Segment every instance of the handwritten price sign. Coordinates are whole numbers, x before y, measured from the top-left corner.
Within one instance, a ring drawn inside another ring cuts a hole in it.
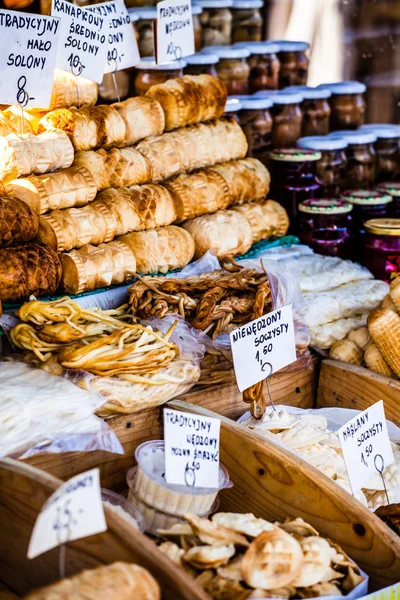
[[[61,486],[46,502],[36,521],[32,534],[28,550],[28,558],[32,559],[41,554],[64,543],[99,533],[107,529],[102,503],[98,469],[93,469],[71,479]]]

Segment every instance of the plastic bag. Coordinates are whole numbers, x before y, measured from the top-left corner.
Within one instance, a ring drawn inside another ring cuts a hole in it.
[[[105,402],[99,394],[84,391],[66,379],[52,375],[40,369],[33,368],[22,362],[8,361],[0,363],[0,457],[9,456],[25,458],[39,452],[55,452],[103,450],[120,454],[124,453],[118,438],[109,426],[93,413]]]

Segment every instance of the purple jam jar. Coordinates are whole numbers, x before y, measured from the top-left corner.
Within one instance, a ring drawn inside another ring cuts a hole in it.
[[[376,278],[389,282],[400,274],[400,219],[373,219],[365,222],[364,264],[373,274]]]

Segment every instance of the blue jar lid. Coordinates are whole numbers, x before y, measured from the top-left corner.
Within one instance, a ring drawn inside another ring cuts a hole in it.
[[[238,42],[232,45],[235,48],[245,48],[249,50],[251,54],[276,54],[279,50],[279,46],[275,42],[265,41],[252,41],[248,42]]]
[[[308,86],[291,86],[284,88],[284,92],[296,93],[300,93],[304,99],[324,99],[329,98],[332,94],[330,90],[326,88],[316,88]]]
[[[137,20],[141,20],[139,19],[146,20],[144,19],[152,20],[157,18],[157,8],[155,7],[138,7],[136,8],[130,8],[128,12],[130,17],[132,17],[132,15],[136,15],[137,17],[136,21]]]
[[[186,61],[183,59],[160,64],[157,64],[154,57],[144,57],[136,66],[135,64],[135,69],[142,70],[157,70],[161,71],[170,70],[178,70],[184,68],[186,65]]]
[[[376,142],[377,137],[374,133],[370,132],[365,132],[357,130],[341,130],[330,133],[328,137],[333,138],[342,138],[346,140],[349,144],[353,144],[357,145],[362,144],[367,144]]]
[[[300,148],[323,151],[324,150],[331,151],[335,150],[339,150],[347,148],[348,142],[343,138],[337,138],[325,136],[309,136],[307,137],[303,137],[297,140],[297,146]]]
[[[359,131],[374,133],[378,139],[393,139],[400,138],[400,126],[392,124],[368,124],[360,127]]]
[[[235,59],[246,58],[250,56],[250,51],[246,48],[235,48],[231,46],[220,46],[210,46],[203,48],[201,52],[205,54],[214,54],[223,59],[225,58],[230,59]]]
[[[194,4],[198,4],[199,5],[204,9],[210,8],[212,9],[225,8],[231,8],[233,3],[233,0],[195,0]]]
[[[233,0],[233,3],[232,8],[235,9],[253,9],[262,8],[264,3],[263,0]]]
[[[215,64],[219,62],[219,57],[214,54],[208,54],[199,52],[189,56],[185,56],[185,60],[188,65],[202,65]]]
[[[272,98],[264,97],[249,96],[249,97],[241,99],[242,109],[245,110],[260,110],[272,108],[273,104]]]
[[[237,98],[231,97],[229,98],[228,98],[226,103],[224,113],[230,112],[236,112],[242,109],[242,105],[241,101]]]
[[[341,81],[343,82],[330,83],[322,84],[317,87],[320,89],[329,89],[333,95],[348,94],[360,94],[366,92],[366,84],[356,81]]]
[[[279,47],[279,52],[289,52],[304,51],[310,48],[310,44],[306,42],[302,41],[279,40],[273,40]]]

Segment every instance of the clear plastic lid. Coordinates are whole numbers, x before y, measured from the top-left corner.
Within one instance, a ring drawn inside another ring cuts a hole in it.
[[[333,95],[348,94],[360,94],[366,92],[366,84],[356,81],[341,81],[343,82],[330,83],[322,84],[317,87],[323,89],[329,89]]]
[[[129,12],[129,16],[135,15],[137,16],[137,20],[153,20],[157,18],[157,8],[155,7],[141,7],[143,8],[137,7],[139,8],[130,8],[128,12]]]
[[[368,144],[376,142],[377,138],[375,133],[356,130],[339,130],[330,133],[328,137],[333,138],[340,138],[345,139],[349,145],[355,144],[354,145]]]
[[[303,137],[297,140],[297,147],[307,149],[323,151],[323,150],[330,151],[345,149],[348,145],[347,141],[343,138],[332,138],[325,136],[310,136],[306,137]]]
[[[227,113],[234,112],[238,112],[242,107],[242,101],[238,98],[230,97],[232,98],[228,98],[225,107],[224,112]]]
[[[303,99],[324,99],[328,98],[332,95],[330,90],[326,88],[315,88],[307,86],[291,86],[284,88],[284,92],[296,93],[300,93],[303,97]]]
[[[272,99],[266,96],[266,97],[249,96],[249,97],[241,99],[241,106],[243,110],[259,110],[268,109],[272,107],[273,103]]]
[[[168,484],[165,479],[165,464],[164,441],[160,440],[146,442],[137,447],[135,457],[139,467],[145,474],[157,484],[170,490],[182,494],[193,494],[193,488],[189,486],[177,485]],[[228,473],[225,467],[220,464],[219,471],[219,483],[218,488],[194,488],[197,495],[207,495],[215,493],[216,490],[232,487]],[[127,482],[130,489],[133,489],[133,485],[135,472],[131,468],[127,474]]]
[[[186,65],[186,61],[182,59],[161,64],[157,64],[154,57],[146,57],[141,59],[141,60],[135,67],[136,69],[141,70],[166,71],[164,70],[179,70],[183,69]]]
[[[370,206],[385,204],[387,204],[393,201],[392,196],[386,193],[372,189],[356,189],[347,191],[342,194],[342,198],[347,201],[357,205]]]
[[[202,53],[207,54],[213,54],[217,55],[221,59],[236,59],[246,58],[250,56],[250,51],[246,48],[241,48],[229,46],[223,46],[218,45],[214,46],[209,46],[202,49]]]
[[[267,41],[251,41],[247,42],[238,42],[233,44],[233,48],[245,48],[249,50],[251,54],[274,54],[279,51],[279,47],[276,43]]]
[[[233,0],[233,3],[232,8],[235,9],[255,9],[262,8],[264,3],[263,0]]]
[[[189,65],[200,65],[215,64],[219,62],[219,58],[216,54],[212,54],[204,53],[199,52],[189,56],[185,56],[185,62]]]
[[[359,131],[374,133],[378,139],[393,139],[400,138],[400,126],[391,124],[368,124],[360,127]]]
[[[200,5],[203,9],[212,8],[216,9],[221,8],[231,8],[233,3],[233,0],[195,0],[194,4]]]
[[[114,507],[119,507],[130,517],[129,521],[133,520],[134,521],[133,525],[136,524],[137,529],[142,532],[144,531],[144,519],[142,514],[138,508],[129,500],[121,495],[107,489],[101,488],[101,497],[103,502],[111,505]],[[110,510],[114,510],[111,507]],[[120,513],[119,509],[117,512]],[[123,517],[125,515],[120,515]]]
[[[279,52],[291,52],[304,51],[310,49],[310,44],[306,42],[302,41],[281,40],[277,41],[278,40],[273,40],[274,43],[278,44],[279,48]]]
[[[388,182],[383,182],[377,185],[376,189],[382,192],[390,194],[393,197],[400,197],[400,182],[395,182],[392,181]]]
[[[339,214],[346,214],[351,212],[353,208],[351,203],[336,199],[328,198],[313,198],[301,202],[298,206],[298,210],[303,213],[328,215]]]

